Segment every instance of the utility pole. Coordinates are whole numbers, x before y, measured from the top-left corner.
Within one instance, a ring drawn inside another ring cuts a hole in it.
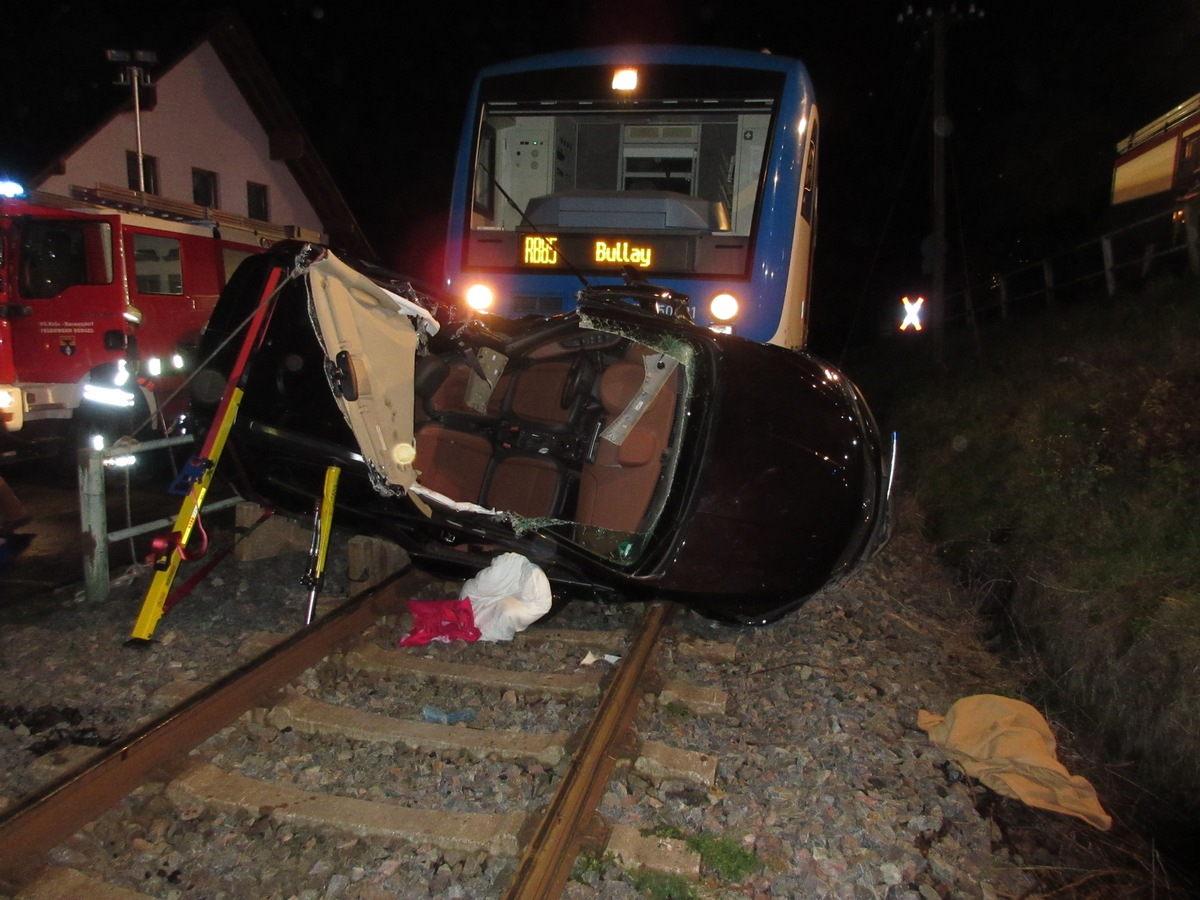
[[[946,109],[946,43],[948,19],[982,18],[984,11],[972,2],[963,13],[954,2],[948,4],[943,0],[932,0],[932,4],[918,11],[911,4],[898,17],[898,23],[917,22],[932,39],[933,63],[933,85],[931,198],[933,230],[929,252],[932,280],[927,318],[939,361],[942,357],[942,336],[945,319],[946,296],[945,291],[947,239],[946,234],[946,139],[953,133],[953,122]]]
[[[945,142],[953,128],[945,108],[945,44],[946,22],[944,9],[933,10],[934,102],[932,129],[933,133],[932,176],[933,249],[932,268],[933,282],[931,294],[932,315],[928,319],[933,333],[935,349],[939,362],[943,359],[943,329],[945,318],[946,226],[946,206]]]
[[[139,192],[145,193],[145,177],[141,122],[140,87],[148,87],[152,84],[149,74],[143,66],[157,64],[157,55],[154,51],[142,50],[131,51],[108,49],[106,53],[106,60],[120,64],[122,68],[114,85],[131,87],[135,117],[136,149]]]

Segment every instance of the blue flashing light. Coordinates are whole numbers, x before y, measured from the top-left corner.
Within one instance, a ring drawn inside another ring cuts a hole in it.
[[[25,188],[19,183],[11,180],[0,178],[0,198],[11,199],[24,196],[26,193]]]

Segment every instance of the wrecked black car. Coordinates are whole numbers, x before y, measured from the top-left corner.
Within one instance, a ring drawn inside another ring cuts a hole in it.
[[[582,288],[578,310],[539,319],[466,318],[393,275],[345,261],[319,245],[289,244],[243,262],[219,300],[200,349],[210,366],[193,388],[195,413],[210,419],[224,390],[239,387],[241,400],[221,465],[247,497],[296,513],[311,515],[329,466],[340,467],[334,519],[390,537],[430,571],[474,574],[502,552],[521,553],[546,571],[557,594],[636,600],[660,596],[725,622],[762,624],[780,617],[869,558],[886,541],[892,448],[884,446],[864,399],[843,373],[810,355],[707,331],[688,320],[685,298],[644,283]]]

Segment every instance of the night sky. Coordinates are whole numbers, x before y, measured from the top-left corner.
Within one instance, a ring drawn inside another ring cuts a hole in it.
[[[0,174],[26,176],[79,132],[79,116],[122,97],[101,51],[108,46],[157,49],[163,57],[194,40],[213,9],[234,8],[242,17],[383,262],[421,279],[436,280],[454,156],[471,78],[482,65],[543,51],[624,42],[679,42],[762,49],[803,59],[814,82],[823,121],[814,337],[844,331],[851,320],[870,321],[921,280],[921,240],[930,233],[930,121],[932,54],[918,15],[898,22],[907,5],[896,1],[640,0],[635,3],[439,4],[273,0],[239,4],[52,0],[5,4],[4,123],[0,132]],[[948,38],[947,105],[954,129],[948,145],[950,270],[977,278],[1096,234],[1107,198],[1116,141],[1200,90],[1200,0],[1169,0],[1117,5],[1046,0],[983,0],[972,15],[961,1]]]

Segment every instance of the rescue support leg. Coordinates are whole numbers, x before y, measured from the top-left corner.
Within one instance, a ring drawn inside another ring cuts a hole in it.
[[[276,269],[268,277],[259,303],[253,315],[210,430],[199,452],[189,464],[188,480],[190,487],[162,551],[155,560],[155,572],[133,630],[131,641],[148,641],[163,613],[164,605],[193,530],[199,520],[200,510],[242,401],[243,392],[239,383],[251,356],[265,332],[283,271]]]
[[[156,570],[132,632],[132,638],[136,640],[149,640],[162,614],[165,601],[186,550],[186,546],[199,519],[200,510],[214,474],[216,465],[233,423],[242,397],[241,388],[234,388],[232,399],[220,421],[215,423],[216,437],[207,457],[202,462],[203,472],[193,482],[174,522],[165,554],[155,561]]]
[[[340,470],[337,466],[331,466],[326,469],[323,494],[316,506],[312,539],[309,555],[308,568],[302,582],[309,590],[305,624],[309,625],[314,621],[317,596],[323,584],[326,559],[331,532],[336,493]]]

